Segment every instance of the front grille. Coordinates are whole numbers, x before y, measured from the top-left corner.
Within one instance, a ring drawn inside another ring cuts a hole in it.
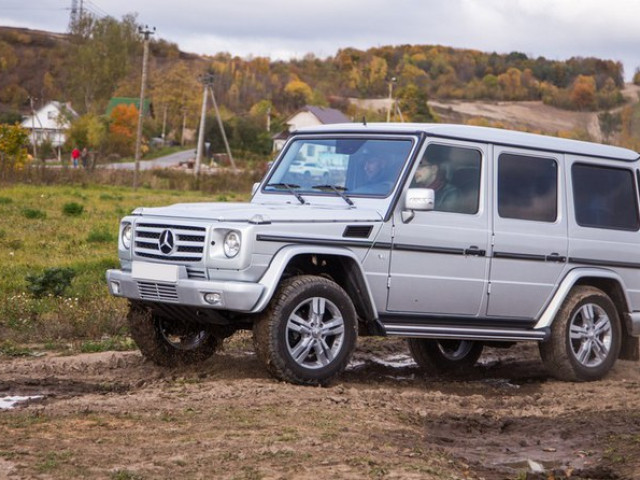
[[[138,282],[138,289],[140,294],[140,298],[146,300],[178,301],[178,297],[176,285],[151,282]]]
[[[206,227],[178,225],[141,223],[135,226],[135,254],[140,257],[176,262],[198,262],[202,260],[206,236]],[[164,241],[162,246],[160,242],[164,234]]]

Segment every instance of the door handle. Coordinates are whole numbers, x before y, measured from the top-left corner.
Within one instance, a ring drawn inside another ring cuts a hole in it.
[[[486,254],[486,250],[479,249],[477,246],[471,246],[463,251],[465,255],[481,256],[485,256]]]
[[[549,262],[555,262],[562,263],[566,262],[566,257],[562,256],[557,253],[552,253],[549,255],[545,255],[545,260]]]

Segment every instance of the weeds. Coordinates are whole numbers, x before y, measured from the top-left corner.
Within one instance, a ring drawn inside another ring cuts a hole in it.
[[[22,211],[23,216],[28,219],[45,219],[46,217],[46,213],[40,210],[36,209],[28,208],[24,208]]]
[[[76,273],[71,268],[49,268],[39,275],[30,274],[26,276],[27,285],[27,289],[35,298],[41,298],[47,295],[57,296],[61,296],[70,285]]]
[[[84,210],[84,206],[78,203],[74,202],[70,202],[63,205],[63,214],[67,216],[76,217],[82,215]]]

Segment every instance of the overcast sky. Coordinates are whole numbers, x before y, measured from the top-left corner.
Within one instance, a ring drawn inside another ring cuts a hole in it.
[[[273,59],[287,59],[311,53],[323,58],[334,55],[339,48],[352,47],[363,49],[386,45],[415,44],[434,44],[499,53],[522,52],[531,57],[565,60],[573,56],[591,56],[623,62],[627,81],[640,65],[640,0],[300,0],[83,0],[77,0],[91,13],[119,18],[128,13],[137,13],[139,23],[156,26],[157,36],[176,43],[184,51],[211,55],[222,51],[241,56],[267,56]],[[25,27],[60,32],[67,31],[72,0],[0,0],[0,25]]]

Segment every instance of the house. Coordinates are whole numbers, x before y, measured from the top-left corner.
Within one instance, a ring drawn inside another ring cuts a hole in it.
[[[286,131],[279,132],[272,137],[273,141],[273,151],[280,151],[283,147],[290,133],[302,127],[341,123],[351,123],[351,119],[338,110],[330,108],[306,105],[287,119],[285,123],[289,126]]]
[[[140,98],[126,97],[112,97],[107,105],[105,113],[107,117],[109,117],[114,108],[120,105],[134,105],[139,111],[140,102]],[[144,105],[143,112],[143,116],[149,116],[153,117],[153,105],[149,99],[145,99],[143,105]]]
[[[66,140],[66,131],[71,125],[71,121],[78,116],[69,103],[65,103],[57,101],[51,101],[31,115],[25,117],[21,124],[23,128],[29,131],[29,137],[31,144],[39,145],[45,142],[49,142],[55,148],[62,146]]]

